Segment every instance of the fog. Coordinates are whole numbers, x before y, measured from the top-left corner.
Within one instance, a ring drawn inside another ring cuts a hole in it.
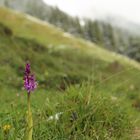
[[[62,10],[73,16],[86,17],[94,19],[97,18],[102,18],[110,16],[116,17],[120,17],[135,23],[140,24],[140,15],[139,17],[140,9],[140,1],[138,0],[44,0],[47,4],[55,6],[57,6]]]

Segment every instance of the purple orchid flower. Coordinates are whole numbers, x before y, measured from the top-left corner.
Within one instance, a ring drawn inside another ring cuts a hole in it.
[[[36,82],[34,74],[31,74],[31,70],[30,65],[28,62],[26,65],[24,77],[24,87],[27,91],[29,94],[32,90],[33,92],[37,87],[37,82]]]

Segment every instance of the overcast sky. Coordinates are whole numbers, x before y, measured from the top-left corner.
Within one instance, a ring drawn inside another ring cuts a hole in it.
[[[93,20],[96,16],[97,18],[105,15],[115,15],[126,18],[127,19],[136,23],[139,23],[140,25],[140,0],[44,0],[47,4],[55,6],[57,5],[60,9],[64,11],[73,16],[88,17],[93,18]]]

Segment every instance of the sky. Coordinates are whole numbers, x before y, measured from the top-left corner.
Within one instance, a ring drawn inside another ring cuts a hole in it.
[[[84,17],[92,18],[93,19],[107,16],[111,15],[112,16],[117,16],[123,18],[124,18],[135,23],[136,23],[140,24],[140,0],[44,0],[47,4],[55,6],[58,6],[60,9],[73,16],[78,16],[83,18]]]

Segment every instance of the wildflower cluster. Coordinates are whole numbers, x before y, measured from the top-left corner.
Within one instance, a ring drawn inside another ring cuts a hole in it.
[[[4,132],[8,132],[11,128],[11,125],[8,124],[3,126],[3,130]]]

